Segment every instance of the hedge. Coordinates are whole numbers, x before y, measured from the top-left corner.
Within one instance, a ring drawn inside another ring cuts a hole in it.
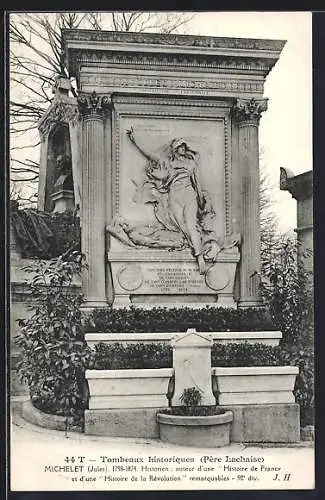
[[[85,330],[90,333],[94,333],[99,332],[104,333],[115,332],[113,333],[130,332],[184,332],[189,328],[196,328],[197,331],[211,332],[220,331],[224,332],[231,331],[262,331],[277,330],[271,319],[267,310],[263,308],[259,309],[254,309],[238,310],[223,308],[215,308],[207,306],[201,309],[179,308],[168,309],[163,307],[155,308],[149,310],[131,307],[132,308],[116,309],[110,308],[96,309],[89,317],[85,326]]]
[[[172,347],[168,344],[160,343],[142,344],[144,343],[130,344],[122,344],[117,342],[110,344],[96,344],[94,350],[91,365],[91,369],[106,369],[110,370],[125,369],[167,368],[173,366],[172,361]],[[277,347],[267,346],[263,344],[249,344],[245,343],[241,344],[221,344],[215,343],[211,350],[211,360],[212,366],[228,367],[245,366],[279,366],[283,364],[283,356],[282,349]],[[289,364],[289,357],[285,364]]]

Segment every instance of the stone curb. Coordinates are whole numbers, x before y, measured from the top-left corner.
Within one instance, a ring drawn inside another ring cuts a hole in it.
[[[255,442],[257,443],[251,442],[245,442],[241,444],[246,448],[300,448],[313,448],[314,446],[314,442],[312,441],[298,441],[300,442],[282,443],[269,443]]]
[[[34,407],[30,400],[22,403],[22,415],[24,419],[30,423],[47,429],[63,431],[69,430],[70,431],[82,432],[81,426],[77,426],[73,425],[73,421],[71,417],[66,418],[66,417],[55,415],[45,413]]]

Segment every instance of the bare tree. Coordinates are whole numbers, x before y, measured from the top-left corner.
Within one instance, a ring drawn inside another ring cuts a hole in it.
[[[99,30],[104,29],[122,31],[153,31],[166,33],[180,32],[193,17],[192,13],[165,12],[167,13],[132,11],[128,12],[94,13],[85,12],[10,14],[10,81],[11,85],[10,98],[11,170],[11,181],[21,183],[20,193],[29,184],[29,195],[24,197],[30,199],[30,183],[34,183],[32,190],[36,192],[38,177],[38,171],[39,139],[37,127],[38,122],[51,102],[53,84],[56,76],[60,75],[69,76],[65,63],[63,52],[62,29],[73,29],[84,28]]]
[[[274,211],[275,201],[274,197],[275,189],[270,180],[265,168],[262,168],[261,171],[259,192],[260,198],[260,216],[261,238],[261,252],[262,264],[269,259],[273,247],[279,235],[278,224],[278,217]]]

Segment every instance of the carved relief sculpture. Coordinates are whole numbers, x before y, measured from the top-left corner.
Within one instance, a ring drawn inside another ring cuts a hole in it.
[[[152,223],[133,226],[119,215],[107,228],[109,233],[127,245],[134,247],[148,247],[172,250],[180,250],[189,247],[197,261],[200,274],[206,274],[206,261],[214,262],[219,252],[228,245],[228,248],[239,243],[238,235],[226,242],[215,234],[214,227],[215,214],[209,194],[201,186],[198,173],[200,164],[200,155],[185,138],[175,138],[154,152],[150,151],[139,139],[132,128],[126,132],[129,139],[147,161],[144,167],[144,180],[137,188],[136,198],[139,202],[152,204],[155,219]]]

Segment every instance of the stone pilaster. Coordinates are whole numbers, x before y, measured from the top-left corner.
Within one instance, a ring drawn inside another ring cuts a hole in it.
[[[83,291],[86,307],[98,307],[107,305],[105,275],[105,231],[106,221],[105,198],[105,147],[104,132],[105,122],[111,111],[111,95],[99,95],[94,92],[90,94],[81,94],[78,99],[79,108],[83,118],[82,131],[82,192],[81,215],[81,248],[86,257],[88,267],[83,277]]]
[[[48,163],[47,159],[48,151],[48,135],[43,135],[40,131],[40,137],[41,141],[40,148],[40,154],[39,177],[38,190],[37,207],[39,211],[45,211],[46,207],[47,176],[48,176]]]
[[[238,128],[238,153],[239,173],[241,180],[241,227],[242,239],[240,273],[240,294],[239,307],[245,308],[250,307],[257,307],[261,305],[261,300],[259,291],[261,260],[259,205],[259,162],[258,129],[261,113],[267,109],[267,99],[257,100],[253,99],[238,99],[235,104],[233,110],[233,116]]]

